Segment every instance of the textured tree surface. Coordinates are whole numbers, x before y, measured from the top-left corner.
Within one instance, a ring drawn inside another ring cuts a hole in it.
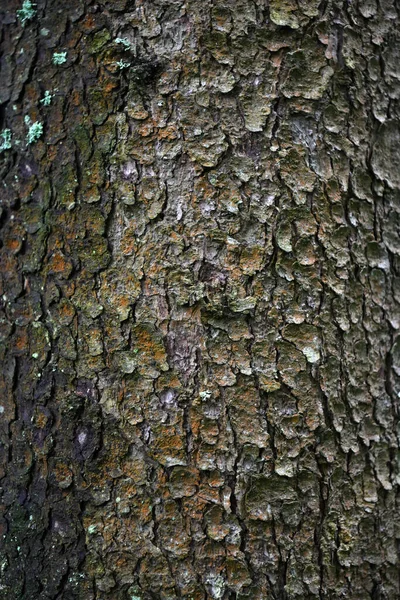
[[[394,0],[122,0],[37,0],[37,4],[1,1],[1,261],[0,552],[0,600],[177,600],[400,599],[399,561],[400,229],[400,5]]]

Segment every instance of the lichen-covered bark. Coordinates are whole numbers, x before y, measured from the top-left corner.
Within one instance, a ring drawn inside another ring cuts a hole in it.
[[[2,0],[0,115],[3,147],[1,154],[1,271],[0,546],[0,599],[192,600],[399,599],[399,556],[400,236],[400,68],[399,5],[393,0],[257,0],[112,0],[98,2],[39,0],[29,15],[20,2]]]

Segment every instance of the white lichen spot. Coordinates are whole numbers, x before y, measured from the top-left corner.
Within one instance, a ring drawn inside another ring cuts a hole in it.
[[[88,527],[88,533],[91,535],[95,533],[97,529],[97,526],[93,524]]]
[[[236,246],[234,247],[240,246],[240,241],[239,243],[236,239],[229,236],[227,236],[226,241],[227,245]]]
[[[204,402],[212,397],[212,392],[210,390],[206,390],[201,392],[200,391],[199,395]]]
[[[288,252],[292,252],[293,248],[291,241],[291,237],[290,234],[284,235],[286,234],[284,234],[277,237],[277,243],[278,245],[283,251]]]
[[[35,352],[32,354],[32,358],[36,360],[39,356],[40,355],[36,352]]]
[[[296,466],[295,462],[280,460],[282,461],[277,462],[275,466],[275,471],[278,475],[283,476],[289,477],[290,478],[294,476],[296,472],[295,470]]]
[[[303,354],[306,356],[308,362],[313,363],[317,362],[320,359],[320,355],[318,351],[314,348],[310,346],[307,346],[302,349]]]
[[[175,403],[175,399],[176,393],[172,390],[167,390],[161,395],[161,399],[164,405],[168,407],[172,407]]]
[[[87,438],[87,434],[86,433],[82,431],[78,436],[78,441],[81,446],[83,446],[85,443]]]
[[[0,405],[0,414],[3,414],[5,409],[4,410],[4,406]]]
[[[211,597],[217,600],[221,598],[224,594],[225,588],[225,581],[222,576],[218,575],[219,576],[209,576],[206,580],[206,584],[210,585],[210,593]]]

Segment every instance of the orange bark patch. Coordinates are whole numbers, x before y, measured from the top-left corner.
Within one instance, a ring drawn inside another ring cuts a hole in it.
[[[52,255],[48,263],[48,272],[63,276],[63,278],[68,278],[72,271],[72,265],[71,261],[66,258],[60,251],[55,251]]]
[[[21,353],[28,349],[29,341],[27,327],[22,327],[24,328],[18,328],[14,337],[14,346],[15,350],[17,353]]]
[[[89,14],[82,20],[81,25],[82,29],[88,33],[94,30],[96,26],[95,18],[91,15]]]
[[[169,126],[158,130],[158,138],[161,139],[167,139],[172,140],[177,138],[178,134],[176,126],[171,125]]]

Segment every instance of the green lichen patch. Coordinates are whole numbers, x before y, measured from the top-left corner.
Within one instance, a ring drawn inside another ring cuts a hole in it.
[[[82,266],[91,273],[95,273],[100,271],[108,266],[110,259],[110,255],[106,239],[104,237],[97,235],[93,235],[92,237],[84,240],[79,243],[79,257],[82,263]]]
[[[297,12],[298,7],[296,2],[292,0],[270,0],[270,15],[271,19],[276,25],[289,27],[293,29],[298,29],[300,25],[298,17]]]
[[[392,188],[400,189],[400,175],[398,167],[398,159],[400,151],[400,126],[397,120],[391,119],[382,125],[379,129],[373,151],[371,164],[375,174],[380,180],[385,181]]]
[[[283,503],[297,500],[297,494],[291,479],[275,475],[268,476],[259,476],[252,479],[248,492],[245,497],[245,504],[247,512],[250,518],[266,521],[272,520],[274,509],[279,509]]]
[[[107,43],[111,38],[111,36],[108,30],[104,28],[94,34],[90,41],[88,46],[89,48],[89,52],[94,54],[100,51]]]

